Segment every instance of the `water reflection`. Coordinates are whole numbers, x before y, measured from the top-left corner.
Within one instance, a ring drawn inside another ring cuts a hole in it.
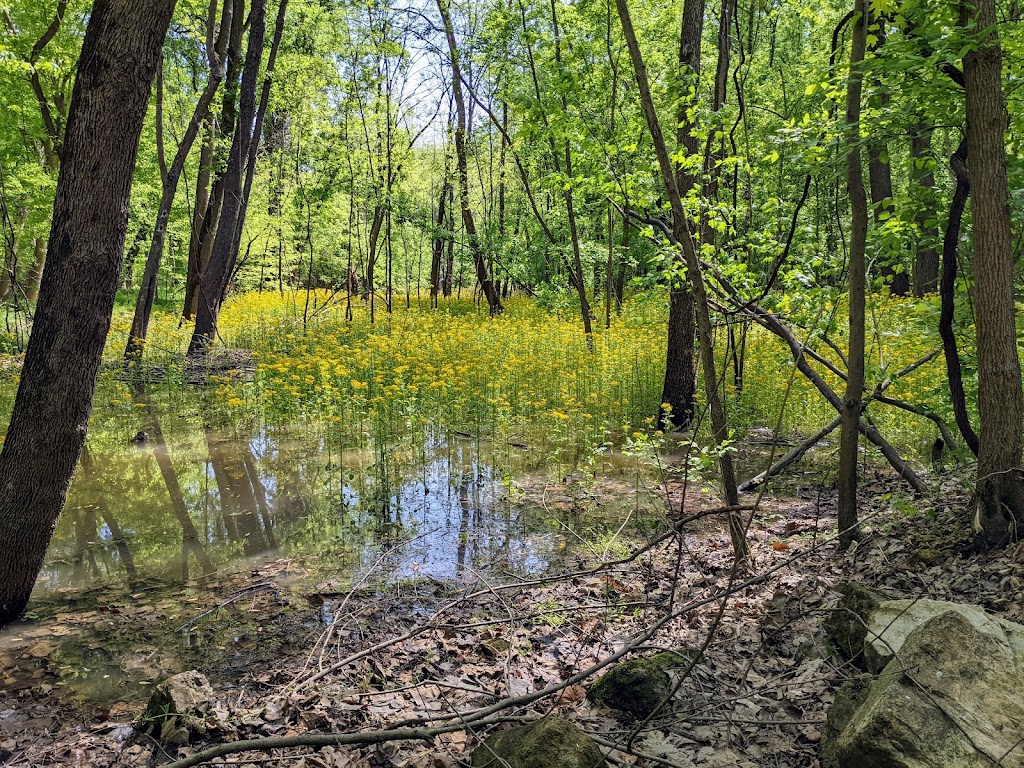
[[[196,414],[158,407],[141,394],[135,394],[137,423],[94,421],[89,441],[36,589],[41,593],[122,583],[133,592],[145,584],[203,580],[222,568],[248,560],[310,553],[330,555],[335,562],[350,562],[352,579],[396,580],[423,577],[445,580],[473,579],[479,569],[531,572],[545,568],[551,543],[543,520],[506,503],[499,478],[481,456],[479,443],[424,438],[420,443],[339,449],[313,427],[230,429],[203,427]]]

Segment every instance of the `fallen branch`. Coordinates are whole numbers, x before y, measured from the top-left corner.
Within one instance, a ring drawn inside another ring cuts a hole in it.
[[[764,483],[767,479],[780,473],[786,468],[800,460],[808,450],[819,442],[825,437],[839,427],[841,420],[840,416],[836,418],[810,438],[793,448],[767,469],[739,485],[740,492],[748,492],[754,490]]]

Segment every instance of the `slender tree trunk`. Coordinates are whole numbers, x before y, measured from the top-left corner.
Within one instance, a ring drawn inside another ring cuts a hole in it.
[[[46,238],[35,238],[33,242],[33,262],[28,271],[26,278],[25,296],[28,302],[32,303],[36,301],[40,290],[40,286],[47,256],[48,244]]]
[[[978,364],[978,399],[980,434],[974,525],[982,544],[993,546],[1020,539],[1024,515],[1024,483],[1021,468],[1024,397],[1015,327],[1014,268],[1004,132],[1008,123],[1002,86],[1002,52],[996,29],[996,0],[975,0],[961,9],[972,11],[974,25],[970,33],[979,36],[978,45],[964,57],[964,67],[973,229],[973,269],[975,281]]]
[[[503,310],[502,303],[489,274],[484,254],[480,244],[470,204],[468,174],[468,157],[466,143],[466,108],[463,95],[458,50],[446,0],[437,0],[439,10],[442,17],[449,50],[452,72],[452,84],[457,120],[454,138],[458,170],[458,180],[463,224],[474,262],[478,283],[487,303],[491,315],[500,314]]]
[[[174,0],[95,0],[89,19],[77,71],[53,211],[48,258],[7,437],[0,455],[0,626],[16,619],[24,610],[60,512],[86,436],[98,368],[111,319],[125,241],[129,195],[149,93],[174,6]]]
[[[124,354],[124,362],[128,364],[141,358],[156,295],[159,268],[163,253],[168,221],[180,178],[188,156],[201,127],[207,116],[209,108],[224,76],[224,53],[232,24],[233,3],[225,1],[217,37],[217,46],[211,54],[209,79],[198,101],[169,168],[161,161],[162,193],[152,238],[136,302],[133,320]],[[160,158],[163,159],[163,79],[158,71],[156,129]],[[216,20],[211,15],[207,24],[212,28]]]
[[[667,413],[661,412],[658,418],[661,427],[671,429],[685,429],[689,427],[694,415],[696,387],[695,332],[693,298],[687,279],[676,276],[670,286],[670,305],[667,334],[666,366],[661,401],[672,409]],[[701,68],[701,46],[704,22],[705,0],[686,0],[683,7],[680,37],[679,60],[684,98],[680,98],[676,116],[678,124],[676,138],[688,157],[696,157],[700,150],[691,110],[697,94]],[[674,171],[680,196],[686,197],[696,185],[696,176],[686,165],[679,164]],[[673,219],[674,235],[680,243],[685,237],[686,222]],[[621,287],[616,296],[621,303]]]
[[[912,198],[916,198],[915,219],[917,234],[914,269],[914,296],[919,297],[938,291],[939,275],[939,256],[936,244],[938,237],[938,227],[935,222],[936,213],[932,204],[932,192],[935,186],[935,178],[932,169],[933,159],[931,155],[932,128],[923,122],[917,122],[910,128],[910,173]]]
[[[966,402],[961,365],[954,328],[955,293],[958,256],[957,251],[960,235],[962,219],[968,199],[970,186],[966,167],[967,143],[965,138],[950,159],[950,167],[956,183],[951,202],[943,248],[940,294],[940,308],[939,331],[942,342],[951,400],[956,424],[966,444],[974,455],[978,456],[979,444],[977,435],[971,424]]]
[[[209,113],[204,122],[204,134],[200,154],[193,215],[191,221],[186,279],[185,296],[183,304],[183,317],[188,320],[194,315],[193,304],[201,273],[200,255],[202,248],[202,237],[205,227],[205,223],[211,201],[211,189],[213,154],[215,135],[215,121]]]
[[[879,132],[874,130],[869,138],[867,147],[870,193],[873,213],[876,224],[883,222],[895,214],[891,165],[886,138]],[[900,271],[896,262],[901,254],[891,252],[883,255],[880,271],[890,286],[891,295],[906,296],[910,290],[910,276],[904,271]],[[872,50],[877,52],[886,42],[886,20],[877,14],[872,14],[871,23],[875,38]],[[879,86],[876,104],[871,105],[883,114],[890,109],[890,96],[887,90]]]
[[[451,186],[451,182],[448,173],[448,164],[446,155],[445,166],[441,192],[439,196],[436,223],[436,229],[432,243],[432,256],[430,278],[430,288],[431,306],[435,309],[438,305],[438,295],[441,289],[441,274],[444,255],[445,245],[450,236],[444,231],[447,224],[447,215],[446,205]]]
[[[848,80],[846,109],[847,185],[851,208],[851,237],[849,257],[849,314],[847,387],[841,410],[841,428],[838,488],[838,518],[840,546],[846,548],[857,538],[858,505],[857,501],[859,426],[863,406],[865,337],[866,245],[868,221],[868,209],[859,145],[863,75],[861,68],[865,56],[868,10],[866,0],[855,0],[855,18],[851,41],[850,72]]]
[[[632,24],[626,0],[616,0],[616,5],[637,81],[640,100],[671,206],[674,221],[682,222],[683,239],[679,241],[686,261],[687,273],[693,293],[705,389],[710,411],[713,436],[719,449],[719,465],[726,504],[733,509],[729,515],[730,533],[736,559],[743,561],[748,560],[749,554],[745,538],[745,527],[738,511],[739,501],[732,454],[724,448],[728,440],[728,426],[719,387],[712,343],[713,339],[709,304],[698,255],[686,219],[682,200],[651,92],[646,69]]]
[[[211,120],[211,162],[212,188],[207,197],[207,202],[200,226],[194,230],[190,244],[190,261],[194,250],[196,271],[188,273],[181,317],[186,320],[192,319],[198,311],[200,283],[210,259],[225,197],[226,158],[218,156],[215,140],[219,137],[222,144],[232,144],[237,120],[240,73],[242,66],[245,21],[245,0],[225,0],[233,3],[232,18],[239,22],[232,24],[227,47],[227,60],[222,105],[218,121]]]
[[[195,327],[188,351],[190,355],[205,352],[214,341],[219,313],[234,257],[232,252],[237,240],[237,228],[242,215],[243,191],[243,175],[247,166],[252,143],[260,138],[254,132],[257,105],[256,86],[263,51],[266,21],[266,0],[253,0],[249,17],[249,36],[239,101],[239,117],[223,180],[225,195],[210,260],[205,269],[199,288],[199,301]]]

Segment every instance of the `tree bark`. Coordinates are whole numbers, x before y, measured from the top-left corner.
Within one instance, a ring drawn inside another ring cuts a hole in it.
[[[846,111],[847,171],[847,185],[851,209],[851,237],[849,259],[849,320],[847,366],[847,385],[841,411],[841,430],[838,487],[838,518],[840,547],[846,548],[856,539],[858,514],[857,487],[859,428],[863,405],[865,340],[866,244],[868,221],[868,208],[859,145],[863,75],[861,70],[866,46],[868,8],[866,0],[855,0],[856,16],[851,38],[850,72],[848,81]]]
[[[1002,51],[996,31],[996,0],[974,0],[972,8],[966,3],[961,10],[972,12],[977,46],[964,57],[964,67],[973,229],[973,269],[975,281],[978,370],[979,446],[974,525],[980,544],[994,546],[1020,538],[1020,527],[1024,519],[1024,481],[1021,466],[1024,396],[1021,385],[1021,369],[1016,339],[1014,297],[1014,267],[1004,133],[1008,124],[1002,85]]]
[[[0,454],[0,626],[17,618],[25,608],[66,495],[85,440],[98,368],[110,323],[125,241],[129,195],[150,88],[175,2],[171,0],[96,0],[91,11],[79,61],[58,179],[49,241],[51,245],[7,438]]]

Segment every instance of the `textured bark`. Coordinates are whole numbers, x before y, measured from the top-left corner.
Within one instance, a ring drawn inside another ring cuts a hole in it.
[[[149,92],[174,5],[173,0],[96,0],[89,18],[77,71],[52,217],[49,254],[7,438],[0,454],[0,626],[18,617],[24,609],[64,502],[86,435],[97,372],[110,323],[125,241],[129,195]]]
[[[258,139],[253,130],[256,120],[257,100],[256,87],[263,51],[266,26],[266,0],[253,0],[250,12],[248,44],[242,76],[237,125],[229,154],[227,167],[223,176],[224,198],[211,254],[200,281],[196,323],[188,351],[190,355],[205,352],[214,342],[218,317],[233,259],[232,251],[237,241],[236,235],[243,208],[243,178],[248,162],[251,144]]]
[[[964,57],[969,172],[971,185],[978,369],[979,446],[974,525],[981,543],[992,546],[1018,539],[1024,519],[1024,485],[1021,468],[1024,397],[1015,328],[1013,256],[1004,134],[1008,121],[1002,89],[1002,52],[996,32],[996,0],[974,0],[972,11],[978,46]]]
[[[865,337],[866,241],[868,223],[868,207],[859,147],[862,87],[861,65],[865,57],[868,9],[866,0],[855,0],[856,17],[851,37],[850,73],[848,80],[846,111],[847,171],[847,185],[851,209],[851,233],[849,263],[849,320],[847,366],[847,385],[841,411],[841,430],[838,487],[838,518],[840,547],[848,547],[857,536],[856,526],[858,517],[857,490],[858,447],[861,412],[863,408]]]

